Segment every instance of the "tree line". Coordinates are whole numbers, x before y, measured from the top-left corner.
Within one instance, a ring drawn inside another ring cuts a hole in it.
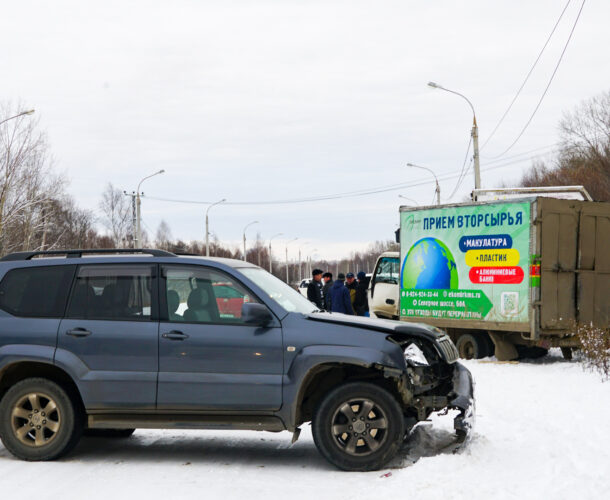
[[[78,248],[129,248],[133,246],[133,214],[131,197],[111,184],[107,185],[101,195],[98,214],[79,207],[66,189],[68,179],[56,173],[46,134],[40,128],[38,120],[23,116],[0,124],[0,256],[14,251]],[[519,181],[522,186],[584,185],[596,201],[610,201],[610,90],[582,103],[574,111],[565,113],[559,124],[560,143],[558,151],[550,162],[535,162]],[[310,263],[288,261],[288,273],[291,283],[309,275],[310,266],[334,273],[363,271],[371,272],[379,254],[387,250],[398,250],[397,244],[389,240],[373,242],[365,251],[354,251],[344,258],[335,260],[320,259]],[[151,246],[180,253],[205,255],[205,246],[202,241],[183,241],[173,238],[169,224],[162,220],[153,236],[143,232],[143,246]],[[246,260],[269,270],[270,256],[268,244],[259,235],[247,251]],[[216,237],[210,243],[210,256],[242,259],[244,255],[239,247],[222,244]],[[286,263],[283,258],[283,248],[276,244],[275,258],[272,263],[273,274],[286,280]],[[0,121],[17,114],[24,106],[9,103],[0,106]]]

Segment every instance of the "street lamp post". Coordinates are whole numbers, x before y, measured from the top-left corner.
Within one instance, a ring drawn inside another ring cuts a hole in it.
[[[277,234],[271,237],[269,241],[269,272],[272,273],[272,248],[271,243],[274,238],[279,236],[283,236],[283,233],[277,233]]]
[[[441,204],[440,197],[440,187],[437,176],[436,175],[433,170],[427,167],[422,166],[410,163],[408,163],[407,166],[410,167],[418,168],[426,170],[430,172],[434,176],[436,184],[436,190],[435,188],[437,202],[437,206]]]
[[[243,260],[246,261],[246,229],[251,225],[259,223],[259,221],[252,221],[245,226],[243,230]]]
[[[296,237],[286,243],[285,252],[285,257],[286,277],[286,283],[289,284],[289,274],[288,255],[288,245],[293,242],[299,239]]]
[[[18,113],[18,114],[0,121],[0,125],[10,120],[20,117],[21,116],[34,114],[33,113],[36,111],[33,109],[25,111]]]
[[[223,198],[223,199],[209,205],[207,209],[206,208],[205,223],[205,235],[206,253],[206,257],[209,257],[209,216],[208,218],[209,211],[213,206],[226,202],[226,199]]]
[[[162,169],[142,179],[138,185],[136,193],[136,228],[135,248],[142,248],[141,233],[141,197],[140,188],[143,182],[148,179],[157,175],[162,174],[166,171]]]
[[[413,199],[407,197],[400,194],[399,193],[398,197],[406,200],[411,202],[412,203],[416,206],[419,206],[418,202]]]
[[[475,189],[481,188],[480,173],[479,149],[478,142],[478,129],[475,110],[471,102],[467,97],[460,93],[446,88],[433,82],[429,82],[428,85],[433,88],[440,89],[452,93],[461,97],[467,101],[473,113],[473,125],[471,133],[473,142],[474,178],[475,176]]]

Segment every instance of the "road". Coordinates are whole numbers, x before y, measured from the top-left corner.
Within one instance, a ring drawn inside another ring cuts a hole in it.
[[[437,417],[416,429],[393,463],[381,471],[366,473],[345,473],[336,470],[322,459],[314,446],[308,426],[304,426],[301,438],[291,447],[291,434],[232,431],[138,431],[129,439],[84,438],[74,452],[61,461],[48,463],[28,463],[14,460],[0,444],[0,488],[3,498],[30,496],[48,499],[201,498],[239,499],[282,498],[316,500],[330,498],[362,499],[381,498],[457,499],[518,498],[604,498],[610,486],[610,476],[607,472],[610,456],[610,382],[602,383],[598,375],[584,371],[580,362],[563,360],[557,350],[538,362],[498,363],[491,359],[465,362],[476,379],[477,415],[476,430],[469,445],[456,455],[445,449],[453,440],[451,416]]]

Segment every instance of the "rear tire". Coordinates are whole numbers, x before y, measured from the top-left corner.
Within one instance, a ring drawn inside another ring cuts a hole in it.
[[[339,386],[324,397],[315,412],[312,424],[312,431],[315,444],[324,458],[340,469],[348,471],[365,471],[376,470],[382,467],[393,458],[401,446],[405,431],[402,409],[392,394],[375,384],[355,382]]]
[[[488,345],[486,339],[482,336],[469,333],[463,333],[457,340],[456,345],[460,358],[467,359],[480,359],[488,356]]]
[[[82,432],[82,416],[78,407],[73,401],[67,391],[53,381],[41,378],[29,378],[19,382],[9,389],[0,402],[0,437],[7,450],[16,457],[28,461],[44,461],[57,459],[72,450],[78,442]]]
[[[128,438],[134,433],[136,429],[132,428],[133,429],[85,429],[83,432],[83,436],[90,437],[115,438]]]

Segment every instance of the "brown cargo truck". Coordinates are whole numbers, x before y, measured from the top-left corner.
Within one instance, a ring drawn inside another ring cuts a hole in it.
[[[532,357],[545,354],[550,347],[561,347],[565,356],[571,356],[571,350],[580,344],[574,334],[576,325],[581,324],[607,329],[610,325],[610,203],[539,197],[425,207],[401,207],[400,254],[399,314],[401,320],[424,322],[446,330],[452,337],[463,358],[479,358],[494,354],[501,360],[515,359],[521,355]]]

